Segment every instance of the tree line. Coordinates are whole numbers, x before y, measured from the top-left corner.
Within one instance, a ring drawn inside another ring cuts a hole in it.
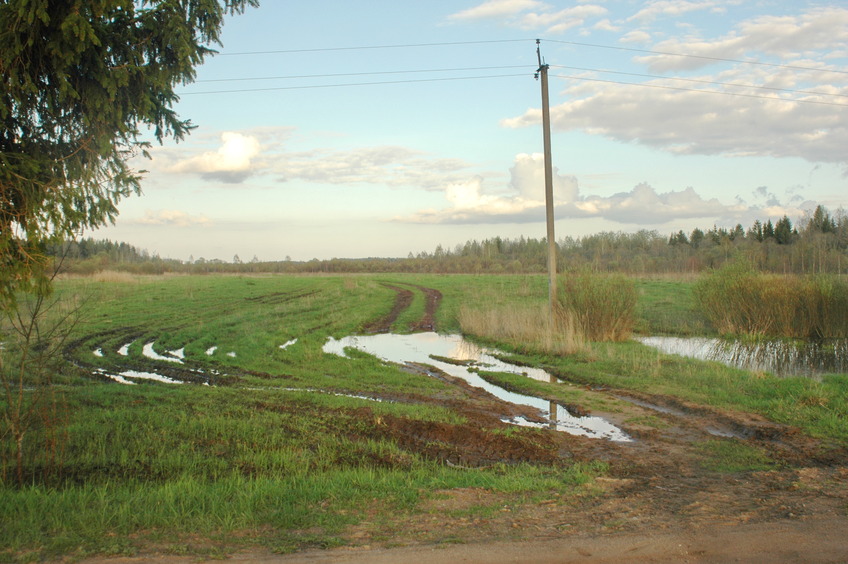
[[[680,273],[695,273],[718,268],[741,256],[760,271],[778,273],[845,273],[848,269],[848,216],[841,211],[832,215],[824,206],[818,206],[815,211],[794,223],[786,216],[773,222],[757,220],[746,229],[740,223],[732,228],[714,227],[664,235],[655,230],[641,230],[633,233],[605,232],[579,237],[564,237],[557,242],[558,264],[561,270],[580,269],[637,274]],[[449,249],[439,244],[432,252],[409,253],[405,258],[335,259],[302,261],[262,261],[255,257],[245,262],[236,255],[232,261],[199,258],[186,261],[162,258],[128,244],[103,240],[83,239],[54,246],[49,254],[64,257],[63,269],[82,275],[109,269],[145,274],[172,272],[193,273],[347,273],[374,272],[397,273],[541,273],[547,271],[547,243],[545,239],[521,237],[513,239],[499,237],[468,241]]]

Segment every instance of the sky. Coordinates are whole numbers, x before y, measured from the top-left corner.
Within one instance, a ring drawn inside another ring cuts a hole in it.
[[[184,141],[153,145],[150,159],[135,157],[131,165],[145,171],[141,195],[122,200],[116,224],[83,235],[126,242],[166,258],[270,261],[403,256],[493,237],[546,237],[541,99],[537,47],[549,74],[556,239],[608,232],[655,230],[662,235],[699,228],[749,226],[756,220],[799,219],[821,204],[833,212],[848,207],[848,3],[789,0],[593,0],[568,2],[535,0],[313,1],[262,0],[260,7],[226,20],[218,53],[198,68],[195,82],[180,87],[176,112],[197,127]]]

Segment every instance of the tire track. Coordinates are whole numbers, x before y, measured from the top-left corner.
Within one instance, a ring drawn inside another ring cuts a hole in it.
[[[410,289],[387,283],[382,283],[383,286],[392,290],[396,293],[394,304],[390,312],[382,317],[364,325],[362,331],[367,334],[389,333],[392,326],[403,312],[409,308],[414,298],[414,292]],[[441,302],[442,296],[441,292],[435,289],[417,285],[408,285],[417,289],[425,295],[425,311],[421,318],[414,323],[410,324],[410,329],[415,332],[428,331],[435,331],[435,315]]]

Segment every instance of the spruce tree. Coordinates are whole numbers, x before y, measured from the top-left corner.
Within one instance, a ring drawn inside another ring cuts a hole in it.
[[[140,129],[150,127],[158,143],[168,137],[180,140],[194,127],[172,109],[178,98],[173,88],[194,79],[196,67],[214,52],[210,46],[219,44],[224,16],[243,12],[247,6],[258,6],[258,0],[6,0],[0,4],[0,258],[0,309],[13,305],[16,291],[45,290],[46,247],[74,236],[81,231],[115,221],[118,201],[140,191],[140,175],[126,164],[129,158],[146,149]]]

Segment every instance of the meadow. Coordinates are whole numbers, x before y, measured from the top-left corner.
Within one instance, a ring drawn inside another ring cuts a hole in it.
[[[465,509],[461,519],[486,519],[506,504],[529,506],[555,498],[568,505],[599,495],[594,486],[616,463],[592,456],[557,457],[563,446],[545,430],[483,423],[461,405],[469,399],[462,388],[423,372],[385,363],[360,352],[346,358],[322,352],[327,339],[356,334],[393,309],[399,287],[413,290],[410,303],[392,322],[393,332],[408,332],[425,313],[427,299],[417,287],[436,288],[442,295],[435,322],[439,333],[460,333],[462,316],[481,310],[540,311],[547,298],[547,278],[538,275],[140,276],[110,275],[61,279],[51,299],[81,302],[80,319],[61,350],[60,369],[53,375],[49,400],[40,409],[24,446],[23,480],[16,479],[13,444],[2,442],[3,482],[0,488],[0,559],[16,561],[95,555],[131,555],[146,551],[213,558],[256,547],[273,552],[355,545],[351,531],[368,526],[368,542],[390,546],[403,524],[432,514],[434,498],[475,488],[491,493],[489,501]],[[515,361],[542,367],[580,388],[493,374],[526,393],[615,411],[615,404],[585,397],[582,388],[603,387],[653,394],[730,412],[744,412],[798,428],[824,451],[838,451],[848,445],[848,375],[827,375],[820,380],[778,378],[666,355],[634,342],[580,342],[567,354],[554,352],[521,338],[480,333],[468,337],[499,348]],[[635,331],[645,334],[708,334],[714,330],[694,308],[692,280],[681,278],[636,279]],[[474,430],[480,438],[536,455],[509,458],[469,470],[435,438]],[[730,450],[702,440],[692,456],[755,459],[758,464],[717,471],[755,471],[772,464],[761,448],[729,442]],[[109,377],[130,368],[182,380],[182,385],[127,377],[134,385],[121,384]],[[454,542],[426,527],[412,534],[416,542]],[[167,361],[145,355],[146,346],[171,359]]]

